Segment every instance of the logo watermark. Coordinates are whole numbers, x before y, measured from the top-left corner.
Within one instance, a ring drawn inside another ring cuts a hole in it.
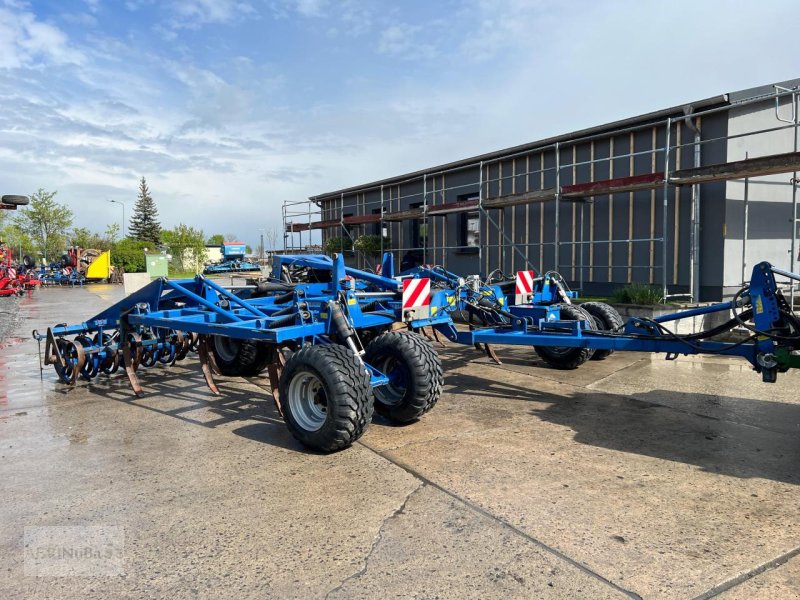
[[[24,527],[24,575],[29,576],[54,576],[58,577],[81,576],[115,576],[124,574],[124,528],[116,526],[44,526],[40,527]]]

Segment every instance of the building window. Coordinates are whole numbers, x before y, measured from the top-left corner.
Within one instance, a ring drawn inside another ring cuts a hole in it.
[[[463,223],[462,227],[463,231],[463,239],[461,245],[467,247],[474,247],[476,248],[480,246],[480,223],[479,212],[475,211],[476,212],[462,213],[462,219]]]
[[[373,223],[371,228],[372,230],[372,235],[376,235],[378,236],[382,235],[382,229],[384,225],[382,221],[378,221]],[[382,209],[380,208],[376,208],[371,211],[372,215],[381,215]]]
[[[471,252],[475,249],[479,248],[481,243],[480,236],[480,220],[479,211],[473,211],[459,213],[459,245],[462,251]],[[480,199],[476,193],[458,196],[457,203],[474,201]]]
[[[411,220],[411,244],[413,249],[421,249],[427,247],[427,242],[428,226],[424,219]],[[423,207],[423,202],[409,204],[411,209]]]

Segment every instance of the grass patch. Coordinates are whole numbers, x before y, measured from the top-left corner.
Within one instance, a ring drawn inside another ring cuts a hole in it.
[[[170,279],[194,279],[197,274],[193,271],[174,271],[170,270],[168,274]]]
[[[631,284],[615,291],[612,297],[612,302],[622,304],[651,305],[660,304],[663,298],[661,289],[654,286],[643,284]]]

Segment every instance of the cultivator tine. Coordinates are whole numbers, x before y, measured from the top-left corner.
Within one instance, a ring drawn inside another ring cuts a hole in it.
[[[189,336],[185,336],[182,331],[176,331],[175,334],[177,350],[176,351],[175,361],[179,361],[184,359],[187,355],[191,348],[191,341]]]
[[[213,357],[213,353],[209,351],[210,339],[207,335],[201,335],[198,342],[198,353],[202,371],[208,386],[212,393],[216,395],[220,394],[219,390],[214,381],[212,371],[210,364],[213,359],[208,357],[211,355]]]
[[[426,326],[419,328],[419,333],[421,333],[428,341],[432,343],[434,342],[433,331],[432,327],[424,327]]]
[[[136,334],[128,333],[123,330],[121,335],[122,345],[123,360],[126,372],[131,386],[136,396],[143,396],[143,390],[139,382],[136,372],[139,362],[136,358],[141,356],[141,348],[137,341],[138,336]],[[136,353],[132,352],[132,344],[136,345]]]
[[[485,342],[484,348],[486,355],[494,362],[498,365],[503,364],[495,352],[493,346]]]
[[[214,352],[212,350],[212,346],[213,342],[211,337],[209,335],[204,343],[202,342],[198,345],[202,346],[205,344],[207,347],[207,353],[206,353],[208,364],[210,368],[212,374],[219,375],[223,375],[222,371],[218,365]]]
[[[198,352],[199,340],[199,334],[195,332],[190,332],[188,338],[189,350],[194,352]]]
[[[474,346],[478,351],[484,353],[494,362],[499,365],[503,364],[494,350],[493,346],[487,343],[475,343]],[[475,328],[472,322],[472,314],[470,314],[469,327],[470,331],[473,331]]]
[[[431,329],[433,336],[434,340],[438,343],[441,348],[447,347],[447,345],[443,338],[440,337],[438,332],[435,328],[431,327]]]
[[[286,358],[279,347],[276,351],[276,360],[267,366],[270,383],[271,392],[276,408],[282,418],[283,414],[279,390],[279,382],[281,373],[286,363]]]

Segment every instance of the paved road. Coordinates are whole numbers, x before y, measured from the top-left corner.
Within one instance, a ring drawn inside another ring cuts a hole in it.
[[[720,358],[665,360],[623,353],[568,373],[546,369],[525,349],[500,348],[503,366],[492,365],[471,349],[451,346],[441,351],[446,368],[445,394],[436,408],[418,423],[398,428],[376,419],[366,435],[351,449],[328,457],[305,452],[289,435],[267,397],[267,380],[221,379],[222,398],[209,396],[195,360],[143,374],[146,397],[133,399],[123,376],[64,389],[48,369],[40,381],[36,345],[28,337],[32,328],[83,320],[121,295],[119,288],[99,286],[85,289],[47,289],[0,306],[0,326],[8,329],[0,354],[0,522],[0,597],[63,597],[486,598],[585,598],[800,597],[800,409],[797,374],[784,375],[775,386],[762,384],[743,362]],[[123,574],[110,577],[25,577],[24,527],[63,526],[114,526],[124,533]]]

